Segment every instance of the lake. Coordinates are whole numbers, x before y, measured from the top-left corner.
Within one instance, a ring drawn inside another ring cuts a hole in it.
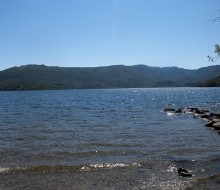
[[[218,132],[205,127],[205,122],[200,119],[194,119],[190,113],[172,115],[168,115],[163,112],[165,107],[185,108],[192,106],[208,109],[212,111],[220,111],[220,88],[156,88],[154,89],[124,89],[90,90],[28,91],[0,92],[0,189],[105,189],[109,190],[122,189],[219,189],[220,185],[220,137]],[[180,167],[185,168],[193,173],[193,177],[189,178],[180,177],[175,170]]]

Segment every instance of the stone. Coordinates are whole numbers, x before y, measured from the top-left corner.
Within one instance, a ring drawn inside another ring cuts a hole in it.
[[[180,108],[176,110],[175,113],[183,113],[182,109]]]
[[[192,174],[190,173],[186,170],[182,168],[179,168],[177,171],[180,176],[185,177],[192,177]]]
[[[216,130],[220,130],[220,122],[216,122],[218,123],[214,123],[213,126]]]
[[[209,120],[211,121],[215,121],[216,123],[216,118],[217,120],[220,119],[219,117],[215,116],[210,116]]]
[[[207,114],[203,114],[205,115],[201,115],[201,118],[205,119],[209,119],[210,116]]]
[[[195,113],[199,112],[199,109],[195,107],[191,107],[187,108],[189,112],[194,112]]]
[[[216,123],[220,122],[220,119],[216,118],[212,119],[212,121]]]
[[[206,124],[204,125],[207,127],[213,127],[213,124],[216,122],[210,121]]]
[[[191,112],[199,114],[203,114],[207,112],[208,111],[203,109],[201,110],[198,108],[194,107],[190,107],[189,109],[188,107],[189,112]]]
[[[220,118],[220,112],[214,112],[210,114],[211,118],[213,116],[216,116]]]
[[[164,112],[174,112],[177,111],[173,108],[166,108],[165,107]]]

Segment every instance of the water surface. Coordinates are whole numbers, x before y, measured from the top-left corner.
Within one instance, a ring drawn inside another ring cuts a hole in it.
[[[192,106],[208,109],[212,111],[220,111],[220,88],[164,88],[160,89],[126,89],[92,90],[39,91],[0,92],[0,188],[5,189],[125,189],[176,189],[195,188],[201,186],[205,188],[207,183],[212,184],[212,189],[219,189],[220,157],[220,138],[217,132],[208,128],[204,127],[204,121],[193,118],[191,114],[167,115],[162,110],[167,106],[178,108]],[[195,175],[191,178],[187,179],[179,177],[175,171],[180,166],[188,169]]]

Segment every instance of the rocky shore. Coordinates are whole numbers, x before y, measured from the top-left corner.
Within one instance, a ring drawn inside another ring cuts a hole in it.
[[[180,108],[176,109],[171,107],[166,107],[164,110],[165,113],[168,114],[184,114],[186,113],[193,114],[193,117],[196,119],[202,119],[206,122],[205,126],[208,127],[213,128],[211,129],[217,130],[220,135],[220,112],[210,112],[210,111],[206,109],[202,109],[195,107]]]
[[[218,134],[220,134],[220,112],[211,112],[208,110],[195,107],[180,108],[176,109],[172,107],[167,107],[164,109],[164,113],[165,113],[168,115],[185,114],[192,114],[194,119],[201,119],[205,121],[205,126],[213,129],[214,130],[218,131]],[[187,170],[183,168],[180,168],[176,170],[180,177],[192,177],[193,175],[192,173]]]

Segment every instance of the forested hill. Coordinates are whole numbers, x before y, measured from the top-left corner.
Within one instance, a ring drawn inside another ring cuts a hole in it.
[[[210,87],[220,87],[220,76],[216,77],[210,80],[204,82],[203,86]]]
[[[105,88],[133,88],[156,87],[167,87],[200,86],[206,81],[216,77],[220,76],[220,67],[219,65],[201,68],[196,70],[190,70],[174,67],[166,67],[162,68],[156,67],[151,67],[144,65],[126,66],[120,65],[101,67],[78,68],[52,67],[48,67],[44,65],[28,65],[24,66],[10,68],[0,72],[0,90],[28,90],[51,89],[82,89]]]

